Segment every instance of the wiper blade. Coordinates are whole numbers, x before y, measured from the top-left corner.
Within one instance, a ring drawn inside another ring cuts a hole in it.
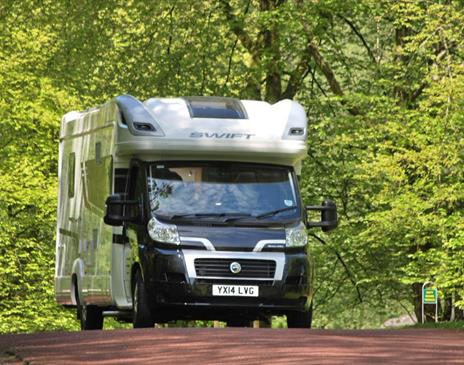
[[[274,210],[267,212],[254,216],[254,218],[259,219],[269,216],[273,216],[279,213],[292,210],[295,209],[297,209],[297,206],[290,206],[292,207],[287,207]]]
[[[217,213],[187,213],[183,214],[179,214],[161,215],[167,218],[168,220],[172,220],[184,218],[195,218],[214,217],[221,217],[221,214]]]
[[[248,216],[252,216],[249,214],[240,212],[234,213],[236,212],[226,212],[218,213],[210,212],[207,212],[203,213],[192,213],[178,214],[166,215],[160,214],[161,217],[165,217],[170,220],[174,219],[183,218],[205,218],[214,217],[226,217],[223,222],[227,222],[230,219],[240,218]]]
[[[224,218],[223,222],[229,222],[246,218],[254,218],[254,216],[248,213],[237,213],[235,214],[227,214],[227,216],[228,217]]]
[[[184,214],[175,214],[171,215],[171,219],[187,217],[214,217],[221,216],[221,214],[217,213],[186,213]]]

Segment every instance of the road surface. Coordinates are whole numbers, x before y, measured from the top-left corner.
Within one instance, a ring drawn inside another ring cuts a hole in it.
[[[152,329],[38,333],[27,335],[0,335],[0,365],[77,364],[92,364],[105,365],[128,364],[179,364],[183,365],[202,364],[380,364],[464,364],[464,331],[431,329],[375,330],[325,330],[222,328],[157,328]]]

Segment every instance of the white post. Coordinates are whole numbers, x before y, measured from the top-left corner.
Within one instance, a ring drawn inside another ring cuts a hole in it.
[[[421,314],[421,319],[422,325],[424,322],[424,290],[425,286],[430,282],[426,282],[422,285],[421,294],[421,310],[422,316]]]

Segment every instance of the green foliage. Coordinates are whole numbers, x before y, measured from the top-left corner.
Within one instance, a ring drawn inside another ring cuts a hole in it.
[[[463,127],[464,81],[462,25],[464,21],[462,1],[437,1],[400,2],[363,0],[285,1],[230,0],[200,1],[173,0],[145,1],[4,1],[0,2],[0,264],[0,332],[12,332],[78,328],[73,314],[56,307],[53,296],[54,245],[57,175],[57,148],[60,117],[67,111],[89,107],[126,92],[143,99],[152,96],[213,94],[270,100],[294,97],[306,107],[309,120],[309,149],[300,183],[304,201],[311,205],[328,196],[338,202],[340,227],[328,235],[314,231],[326,244],[314,239],[310,248],[316,262],[317,281],[314,322],[319,328],[348,327],[359,328],[379,326],[386,318],[417,309],[417,283],[434,279],[447,299],[454,293],[459,307],[464,308],[464,156]]]

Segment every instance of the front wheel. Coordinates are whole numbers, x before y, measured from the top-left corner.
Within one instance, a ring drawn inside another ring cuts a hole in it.
[[[81,320],[80,321],[81,330],[99,330],[103,329],[103,312],[101,308],[95,305],[91,305],[81,304],[78,296],[77,287],[76,289],[77,314],[77,318]]]
[[[154,321],[150,310],[148,304],[148,300],[146,291],[142,276],[140,271],[138,270],[135,275],[135,283],[133,293],[133,328],[149,328],[154,326]]]
[[[230,320],[226,321],[227,328],[228,327],[252,327],[253,324],[252,321],[240,319],[236,319],[234,320]]]
[[[311,307],[308,309],[304,311],[294,311],[287,313],[286,318],[287,316],[287,327],[290,328],[311,328],[312,322],[312,304]]]

